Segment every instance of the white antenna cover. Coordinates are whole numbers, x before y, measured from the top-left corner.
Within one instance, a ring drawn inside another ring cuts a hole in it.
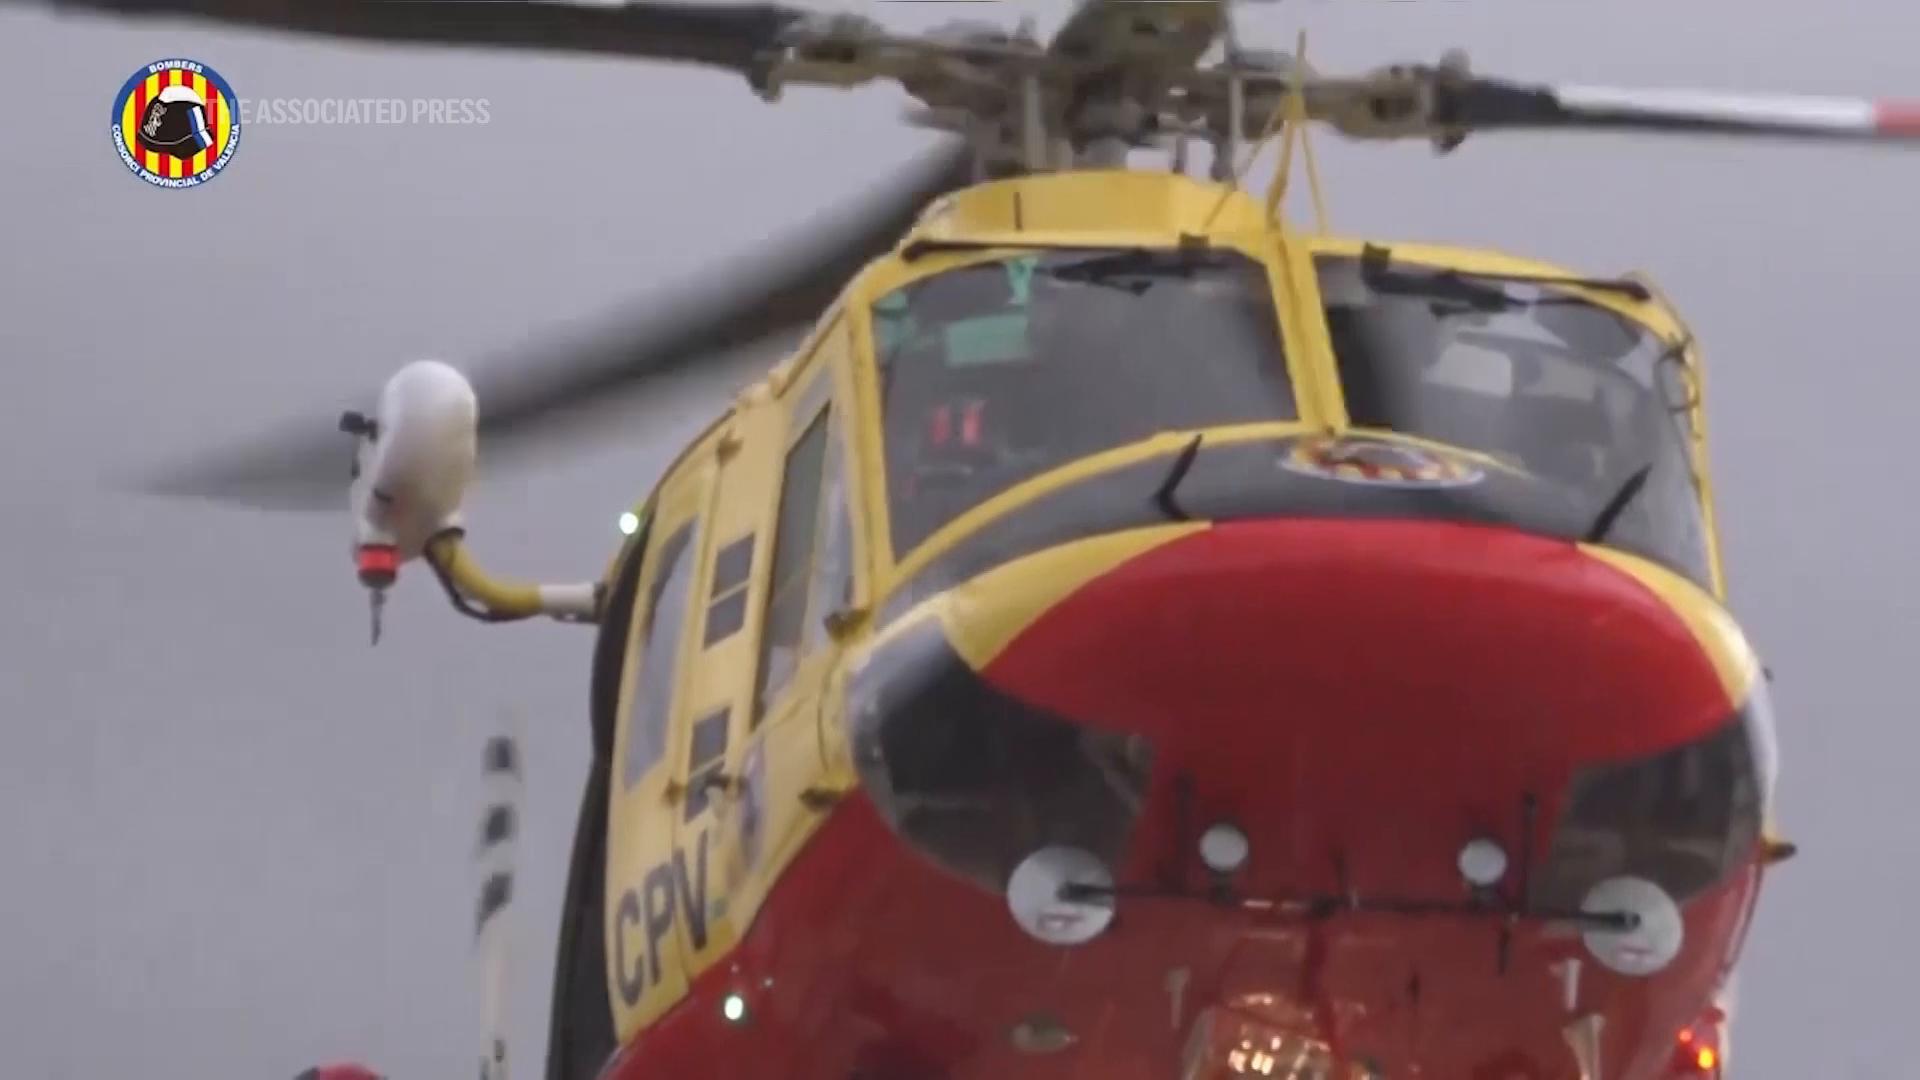
[[[421,360],[402,367],[383,388],[371,439],[362,439],[358,460],[360,471],[351,491],[359,544],[394,544],[401,562],[418,556],[432,535],[459,524],[459,511],[474,471],[476,455],[477,402],[471,384],[458,370],[438,360]]]

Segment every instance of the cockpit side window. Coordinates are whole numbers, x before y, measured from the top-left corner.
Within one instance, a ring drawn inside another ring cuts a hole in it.
[[[596,758],[611,759],[615,744],[615,730],[619,713],[618,705],[624,666],[634,625],[633,614],[638,595],[644,553],[647,548],[654,510],[650,505],[643,508],[636,533],[619,557],[596,636],[590,702],[592,741]]]
[[[916,280],[881,298],[872,308],[894,553],[902,556],[950,520],[1003,490],[1063,464],[1166,432],[1253,422],[1297,419],[1268,275],[1262,264],[1235,251],[1076,250],[1023,255],[959,267]]]
[[[1760,836],[1764,809],[1765,763],[1758,757],[1749,712],[1743,711],[1706,738],[1641,758],[1588,765],[1574,774],[1549,853],[1532,885],[1535,904],[1566,909],[1580,908],[1587,891],[1607,878],[1630,875],[1648,879],[1681,902],[1714,886],[1750,856]]]
[[[657,571],[633,641],[640,654],[634,677],[637,681],[632,700],[622,782],[630,788],[664,757],[677,676],[677,662],[689,596],[694,562],[689,556],[695,522],[687,522],[665,538],[657,552]]]
[[[1481,279],[1413,265],[1372,272],[1356,257],[1319,256],[1315,261],[1349,420],[1356,426],[1397,431],[1489,454],[1534,476],[1549,496],[1589,514],[1598,526],[1610,504],[1621,504],[1602,540],[1669,565],[1704,585],[1711,579],[1704,516],[1688,449],[1684,396],[1677,400],[1665,371],[1671,348],[1645,326],[1561,288]]]

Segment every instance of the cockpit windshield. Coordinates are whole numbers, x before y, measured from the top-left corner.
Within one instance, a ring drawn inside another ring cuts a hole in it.
[[[1560,287],[1449,272],[1445,269],[1323,255],[1315,260],[1346,405],[1353,425],[1395,431],[1483,452],[1526,472],[1592,512],[1592,537],[1666,564],[1703,584],[1710,578],[1702,512],[1687,446],[1687,391],[1674,350],[1643,325]]]
[[[1039,252],[959,267],[912,282],[879,299],[873,311],[894,551],[903,555],[959,514],[1021,481],[1068,462],[1169,431],[1298,418],[1269,281],[1262,263],[1230,251],[1072,249]]]

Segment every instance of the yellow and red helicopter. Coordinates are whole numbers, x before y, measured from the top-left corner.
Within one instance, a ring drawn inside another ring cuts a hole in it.
[[[545,615],[598,625],[590,706],[594,757],[581,809],[554,980],[548,1080],[772,1076],[811,1080],[1358,1078],[1638,1080],[1726,1076],[1734,969],[1766,869],[1792,852],[1768,819],[1777,757],[1764,669],[1728,610],[1708,464],[1699,342],[1647,278],[1588,276],[1509,254],[1338,237],[1287,222],[1282,197],[1307,126],[1452,148],[1477,131],[1583,129],[1877,140],[1920,138],[1920,107],[1898,104],[1522,84],[1475,74],[1461,57],[1343,77],[1233,42],[1225,3],[1086,0],[1051,38],[974,26],[901,36],[863,18],[759,5],[88,0],[60,7],[177,16],[380,41],[594,51],[731,68],[771,100],[786,86],[896,82],[921,105],[915,121],[958,135],[857,221],[720,294],[516,370],[466,374],[434,361],[403,367],[370,415],[350,414],[358,575],[376,599],[418,557],[464,613],[496,622]],[[802,344],[739,395],[636,504],[605,572],[573,586],[502,583],[473,563],[459,514],[477,443],[534,433],[561,409],[672,367],[804,327]],[[161,489],[280,505],[337,505],[349,481],[339,432],[319,430],[168,478]],[[1239,186],[1248,153],[1277,135],[1287,164],[1264,197]],[[483,922],[510,891],[499,879],[483,898]]]

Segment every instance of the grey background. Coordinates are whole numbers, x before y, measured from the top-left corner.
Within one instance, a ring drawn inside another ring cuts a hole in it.
[[[531,758],[513,1035],[521,1076],[536,1074],[567,841],[585,758],[586,629],[546,625],[487,628],[452,617],[417,571],[398,590],[384,644],[370,651],[343,517],[282,517],[115,494],[105,478],[296,416],[324,425],[404,360],[429,354],[463,362],[524,345],[636,296],[661,296],[860,192],[929,139],[895,124],[896,93],[799,90],[774,109],[724,75],[586,60],[338,47],[189,28],[129,27],[10,11],[0,15],[11,151],[0,169],[0,582],[0,1060],[9,1079],[285,1077],[318,1058],[360,1055],[404,1078],[471,1074],[479,1030],[469,943],[479,740],[508,711],[526,724]],[[1746,964],[1736,1060],[1743,1078],[1912,1076],[1910,904],[1920,880],[1908,818],[1914,748],[1910,639],[1920,595],[1914,568],[1912,246],[1920,157],[1882,151],[1583,137],[1485,138],[1438,162],[1423,147],[1344,147],[1319,140],[1336,227],[1377,237],[1488,243],[1598,272],[1644,268],[1668,286],[1707,344],[1716,462],[1736,610],[1779,674],[1785,826],[1805,851],[1770,883]],[[1920,94],[1920,8],[1900,0],[1811,3],[1473,0],[1453,3],[1287,3],[1250,12],[1247,36],[1285,46],[1304,22],[1322,63],[1358,66],[1467,46],[1481,68],[1574,81]],[[543,457],[488,465],[471,509],[479,550],[495,569],[564,579],[595,574],[616,543],[615,518],[753,363],[654,387],[632,407],[583,422]],[[210,62],[246,97],[486,97],[486,127],[250,127],[229,171],[199,191],[154,190],[125,173],[106,138],[111,95],[136,66],[179,53]],[[1021,5],[894,4],[874,9],[909,27],[961,16],[1011,18]],[[1065,5],[1025,4],[1050,29]]]

